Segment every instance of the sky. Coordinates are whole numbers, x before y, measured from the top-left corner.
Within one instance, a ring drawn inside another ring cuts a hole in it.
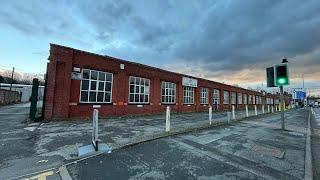
[[[36,73],[45,73],[47,60],[49,53],[49,42],[100,54],[108,55],[173,71],[239,86],[255,88],[266,85],[265,68],[281,63],[282,58],[287,58],[289,62],[291,84],[288,88],[295,88],[302,87],[302,75],[306,86],[312,92],[320,91],[320,0],[314,0],[214,0],[207,1],[203,0],[172,0],[98,1],[58,1],[32,0],[28,1],[12,0],[2,0],[0,11],[0,68],[9,69],[14,66],[18,71]]]

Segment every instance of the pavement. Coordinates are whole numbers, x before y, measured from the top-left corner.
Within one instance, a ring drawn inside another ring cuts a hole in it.
[[[78,120],[76,121],[65,121],[42,123],[36,123],[27,121],[29,109],[29,104],[20,104],[10,106],[0,107],[0,138],[0,175],[1,179],[35,179],[41,176],[51,179],[60,179],[59,173],[61,169],[58,168],[63,164],[78,161],[77,148],[90,144],[92,128],[91,122]],[[165,114],[148,116],[118,117],[99,119],[99,139],[106,143],[118,152],[119,149],[125,149],[133,144],[159,138],[166,136],[183,132],[186,133],[197,129],[208,128],[216,128],[216,126],[227,122],[226,112],[218,113],[213,113],[213,126],[209,126],[208,113],[193,113],[171,114],[171,134],[165,133]],[[271,122],[260,122],[271,126],[277,126],[277,120],[271,118]],[[243,118],[246,114],[242,111],[236,113],[236,118]],[[257,118],[251,109],[249,113],[253,119]],[[298,124],[292,124],[290,128],[293,129],[301,122],[295,122]],[[272,114],[262,115],[264,117],[272,117]],[[301,129],[296,131],[299,133],[306,131]],[[259,115],[263,112],[258,111]],[[161,141],[167,138],[159,139]],[[255,123],[254,120],[249,122]]]
[[[312,132],[311,141],[312,157],[313,167],[313,178],[316,179],[320,179],[320,108],[315,108],[311,111],[313,111],[313,115],[311,117],[311,128]]]
[[[229,125],[223,125],[202,130],[158,139],[123,148],[116,151],[110,154],[104,154],[84,160],[71,163],[67,166],[68,171],[73,179],[291,179],[304,179],[305,175],[305,150],[309,111],[308,109],[300,109],[286,112],[286,124],[287,126],[285,131],[280,130],[279,114],[275,114],[255,117],[250,120],[243,121]]]

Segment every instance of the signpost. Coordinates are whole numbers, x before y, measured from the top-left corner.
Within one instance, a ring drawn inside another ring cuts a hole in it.
[[[281,120],[281,127],[284,131],[285,127],[284,120],[284,96],[283,87],[284,85],[288,85],[290,84],[289,79],[289,73],[287,63],[288,62],[287,59],[283,59],[282,62],[282,64],[276,65],[274,67],[270,67],[266,69],[267,75],[267,87],[279,87],[280,89],[280,102]]]

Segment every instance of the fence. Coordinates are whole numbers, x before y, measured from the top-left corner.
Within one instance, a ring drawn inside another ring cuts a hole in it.
[[[0,105],[6,105],[19,102],[21,101],[21,97],[19,92],[15,91],[6,90],[4,89],[0,89]]]

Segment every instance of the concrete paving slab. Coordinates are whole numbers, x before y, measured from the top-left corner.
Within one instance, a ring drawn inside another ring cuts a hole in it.
[[[110,154],[112,152],[112,148],[107,145],[108,144],[102,143],[98,145],[98,150],[97,152],[94,148],[92,144],[84,146],[78,148],[78,157],[81,158],[82,158],[94,155],[95,154],[100,154],[105,153]]]

